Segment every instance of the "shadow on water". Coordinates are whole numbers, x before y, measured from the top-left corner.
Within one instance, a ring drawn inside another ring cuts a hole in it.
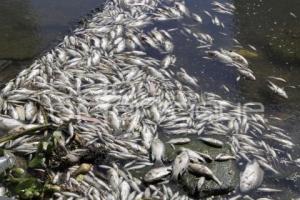
[[[17,73],[27,65],[31,63],[33,59],[57,44],[79,21],[81,17],[85,16],[97,7],[100,7],[104,0],[98,1],[100,0],[46,0],[42,1],[38,0],[3,0],[0,4],[0,69],[1,73],[0,80],[2,84],[15,77]]]

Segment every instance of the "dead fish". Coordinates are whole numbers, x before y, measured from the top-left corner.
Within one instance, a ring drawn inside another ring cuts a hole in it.
[[[259,165],[265,170],[267,170],[271,171],[276,174],[281,174],[276,170],[269,164],[268,163],[261,160],[258,160]]]
[[[164,178],[171,174],[172,168],[171,166],[167,166],[169,167],[164,167],[154,168],[147,172],[145,175],[143,180],[147,183],[151,183],[162,180]]]
[[[282,192],[283,190],[271,188],[261,188],[261,187],[257,189],[257,191],[262,192],[273,193]]]
[[[197,87],[199,86],[196,79],[191,77],[192,76],[190,76],[185,72],[177,72],[177,77],[182,81],[185,83],[186,83],[193,86]]]
[[[237,70],[239,74],[247,78],[248,79],[255,81],[256,79],[256,78],[251,71],[244,69],[238,68]]]
[[[156,138],[152,141],[151,148],[151,159],[154,163],[155,161],[155,165],[163,165],[163,161],[165,154],[165,146],[163,142],[158,138]]]
[[[218,185],[222,185],[221,181],[219,180],[207,166],[201,164],[195,163],[190,163],[188,167],[189,172],[194,175],[197,176],[203,176],[210,179],[214,180]]]
[[[284,89],[279,87],[272,82],[268,80],[269,81],[267,81],[269,85],[268,86],[271,91],[275,94],[285,99],[288,99],[288,96],[285,90]]]
[[[225,64],[232,64],[234,62],[230,56],[220,53],[222,52],[216,51],[206,51],[206,52],[208,55],[210,57],[221,62]]]
[[[27,121],[31,121],[31,120],[37,112],[37,109],[33,102],[28,102],[30,103],[25,104],[25,117]]]
[[[6,154],[4,156],[0,157],[0,174],[6,170],[7,169],[11,167],[15,164],[15,160],[13,156],[14,155]]]
[[[267,77],[270,79],[272,79],[284,82],[285,83],[286,83],[288,82],[284,79],[280,77],[270,76]]]
[[[218,154],[214,160],[216,161],[220,161],[235,160],[236,159],[235,156],[225,154],[221,153],[219,154]]]
[[[203,21],[201,17],[198,15],[194,13],[192,15],[193,19],[201,24],[202,24]]]
[[[178,145],[182,144],[186,144],[192,141],[191,140],[190,138],[174,138],[170,140],[165,143],[172,144],[180,144]]]
[[[172,180],[177,180],[180,175],[184,174],[189,164],[189,157],[187,152],[186,151],[182,151],[179,155],[177,155],[173,162],[172,169]]]
[[[200,177],[197,183],[197,191],[201,191],[201,189],[205,181],[205,177]]]
[[[290,15],[295,18],[297,18],[297,16],[292,12],[290,12]]]
[[[2,116],[0,116],[0,130],[5,131],[9,131],[18,127],[25,125],[25,124],[17,120],[9,118]]]
[[[113,191],[117,191],[118,187],[120,183],[120,179],[118,173],[114,168],[110,168],[109,170],[108,168],[107,175],[108,181],[110,185],[113,190]]]
[[[205,158],[203,157],[197,152],[187,148],[181,147],[179,148],[179,152],[181,152],[186,151],[188,154],[189,158],[191,162],[200,162],[205,163],[207,162]]]
[[[245,66],[248,66],[249,64],[247,60],[241,55],[233,51],[230,51],[222,49],[221,48],[221,52],[231,57],[233,61],[237,62]]]
[[[244,193],[248,192],[257,188],[260,186],[263,180],[264,176],[264,172],[260,167],[259,163],[255,160],[251,161],[253,162],[248,162],[243,172],[241,173],[240,178],[240,191]]]
[[[207,144],[214,147],[221,148],[225,145],[224,144],[222,141],[212,138],[204,137],[198,137],[199,141],[200,140],[206,144]]]
[[[130,186],[126,180],[122,181],[122,182],[119,187],[120,189],[120,196],[121,198],[119,199],[123,200],[127,200],[127,198],[129,195],[131,187]]]
[[[118,116],[117,117],[117,113],[113,111],[109,111],[108,114],[108,118],[111,125],[114,130],[119,130],[120,128],[120,123],[121,123]]]
[[[177,7],[179,11],[183,13],[184,15],[189,16],[190,16],[190,12],[186,6],[182,3],[178,2],[175,2],[175,6]]]

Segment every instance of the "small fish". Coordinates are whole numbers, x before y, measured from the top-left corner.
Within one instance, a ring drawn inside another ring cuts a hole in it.
[[[147,183],[151,183],[162,180],[164,178],[171,174],[172,168],[171,166],[167,166],[169,167],[164,167],[154,168],[147,172],[145,175],[143,180]]]
[[[225,154],[219,153],[221,154],[218,154],[214,160],[216,161],[220,161],[235,160],[236,159],[235,156],[233,156]]]
[[[108,114],[108,118],[110,123],[112,127],[115,131],[120,129],[120,123],[121,123],[118,116],[117,117],[117,113],[113,111],[109,111]]]
[[[202,24],[203,21],[201,17],[198,15],[194,13],[192,15],[193,19],[201,24]]]
[[[256,77],[254,76],[252,72],[246,69],[244,69],[238,68],[237,70],[239,74],[247,78],[248,79],[255,81],[256,79]]]
[[[200,140],[206,144],[207,144],[214,147],[221,148],[225,145],[224,144],[222,141],[212,138],[204,137],[198,137],[199,141]]]
[[[257,191],[262,192],[273,193],[276,192],[274,193],[280,192],[284,191],[283,190],[271,188],[258,188]]]
[[[199,86],[196,79],[195,79],[190,76],[185,72],[177,72],[177,77],[182,81],[190,85],[197,87]]]
[[[289,13],[292,17],[297,18],[297,16],[292,12]]]
[[[285,99],[288,99],[288,96],[285,90],[284,89],[279,87],[272,82],[268,80],[267,83],[268,81],[268,86],[271,91],[275,94]]]
[[[172,144],[180,144],[178,145],[182,144],[186,144],[192,141],[191,140],[190,138],[174,138],[170,140],[165,143]]]
[[[270,76],[268,76],[268,78],[276,80],[281,81],[285,83],[286,83],[288,82],[284,79],[280,77]]]
[[[222,185],[221,181],[219,180],[207,166],[201,164],[195,163],[190,163],[188,167],[188,169],[190,173],[195,175],[196,176],[203,176],[210,179],[214,180],[218,185]]]
[[[158,138],[156,138],[152,141],[151,148],[151,159],[155,164],[156,165],[163,165],[163,160],[165,156],[165,146],[163,142]]]
[[[188,154],[189,158],[191,162],[199,162],[206,163],[207,161],[206,159],[197,152],[190,149],[184,147],[180,147],[179,149],[179,153],[180,152],[186,151]]]
[[[123,200],[127,200],[127,198],[129,195],[131,187],[130,186],[126,180],[125,180],[120,184],[119,189],[120,187],[120,196],[121,198],[119,199]]]
[[[201,191],[201,189],[205,181],[205,177],[200,177],[197,183],[197,191]]]
[[[225,64],[232,64],[234,62],[232,58],[229,56],[218,51],[206,51],[206,52],[209,57],[219,61],[220,62],[224,63]]]
[[[0,175],[3,172],[7,169],[11,167],[15,164],[15,160],[12,155],[8,154],[3,155],[5,156],[0,157]]]

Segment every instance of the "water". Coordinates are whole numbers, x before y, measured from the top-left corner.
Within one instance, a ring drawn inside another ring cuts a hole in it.
[[[210,1],[206,0],[202,1],[190,0],[188,4],[192,11],[202,16],[204,23],[191,29],[212,35],[215,39],[213,49],[216,50],[220,48],[235,50],[246,57],[250,64],[250,68],[255,72],[256,81],[243,80],[236,81],[237,74],[221,63],[208,61],[204,59],[203,51],[196,48],[194,40],[182,41],[179,33],[175,40],[181,48],[176,50],[179,65],[198,78],[203,90],[216,93],[232,101],[244,103],[251,102],[259,102],[263,103],[266,117],[281,117],[282,121],[272,120],[272,123],[287,130],[292,138],[295,144],[300,144],[299,126],[300,108],[299,102],[300,98],[300,87],[292,88],[288,86],[299,86],[300,68],[300,2],[290,0],[286,2],[274,0],[232,1],[237,8],[233,16],[227,15],[215,15],[225,24],[225,28],[219,28],[211,24],[210,18],[203,12],[204,10],[211,11]],[[298,188],[293,183],[284,181],[283,182],[282,178],[267,174],[264,181],[275,188],[279,188],[286,191],[278,195],[277,198],[282,199],[288,199],[300,195]],[[286,79],[287,83],[276,82],[279,86],[284,87],[289,96],[288,101],[278,98],[270,93],[267,87],[266,80],[267,76],[277,76]],[[292,158],[299,158],[300,152],[299,145],[296,145],[295,150],[292,154]],[[298,170],[296,169],[291,169],[283,176],[289,176]],[[230,93],[226,93],[222,87],[223,83],[230,89]],[[237,39],[241,45],[236,44],[232,39]],[[250,45],[255,46],[256,51],[251,49]]]
[[[300,72],[299,66],[300,62],[300,1],[255,0],[253,1],[242,0],[233,2],[236,7],[236,11],[230,22],[228,30],[231,35],[238,40],[247,51],[257,53],[255,54],[244,55],[250,63],[251,68],[255,73],[257,81],[248,81],[244,80],[240,81],[236,87],[228,87],[234,89],[236,96],[231,97],[232,100],[244,102],[261,102],[265,105],[266,115],[279,117],[283,120],[272,122],[284,128],[289,132],[292,137],[295,144],[300,144],[299,125],[300,108],[298,103],[300,99],[300,88],[293,89],[288,87],[300,84],[299,78]],[[287,83],[277,83],[281,86],[285,88],[289,96],[289,100],[282,100],[275,97],[270,94],[266,86],[266,77],[271,75],[281,77],[287,80]],[[295,192],[298,197],[300,190],[296,191],[293,185],[278,181],[275,177],[269,176],[268,181],[272,186],[287,190],[279,197],[286,200],[289,193]],[[298,158],[300,154],[300,149],[296,147],[292,156]],[[255,46],[257,51],[252,51],[248,44]],[[229,79],[226,84],[233,84]],[[286,175],[293,173],[292,169]],[[297,15],[296,19],[293,15]]]
[[[217,17],[225,24],[225,28],[219,28],[213,25],[204,10],[211,11],[211,0],[189,0],[186,4],[195,12],[202,16],[204,21],[202,25],[190,27],[191,29],[211,34],[215,39],[213,48],[235,49],[247,58],[256,76],[256,82],[242,79],[237,83],[236,78],[236,73],[220,63],[202,59],[205,55],[202,50],[196,48],[194,39],[182,40],[183,36],[175,31],[176,46],[180,46],[175,52],[178,59],[177,64],[199,79],[202,90],[211,91],[235,102],[261,102],[265,105],[266,116],[282,117],[282,121],[272,120],[273,124],[285,128],[293,138],[293,143],[300,144],[299,126],[300,108],[298,103],[300,99],[300,88],[289,88],[288,86],[300,85],[300,33],[300,2],[296,0],[241,0],[232,2],[237,8],[234,15],[226,15],[218,14]],[[100,4],[97,0],[71,0],[57,1],[52,0],[40,1],[36,0],[10,1],[1,1],[0,12],[0,25],[1,29],[0,34],[0,59],[13,60],[13,63],[2,71],[1,81],[4,82],[15,75],[25,63],[30,63],[34,57],[53,46],[78,21],[79,17],[88,13],[91,9]],[[265,78],[270,75],[277,76],[287,79],[287,83],[278,84],[285,87],[289,96],[289,100],[282,100],[275,97],[268,92]],[[296,196],[300,194],[290,182],[286,182],[279,178],[267,173],[266,180],[272,187],[286,190],[277,197],[285,200],[287,195]],[[300,158],[300,148],[296,147],[292,158]],[[225,85],[232,91],[227,94],[221,86]],[[233,39],[237,39],[243,48],[238,48]],[[252,45],[256,47],[256,52],[247,45]],[[293,173],[293,168],[286,175]],[[219,2],[227,2],[223,0]]]
[[[15,76],[24,66],[30,63],[33,59],[52,47],[60,41],[64,35],[70,32],[70,30],[76,26],[81,18],[89,13],[94,9],[101,6],[104,1],[100,0],[47,0],[43,1],[35,0],[3,0],[0,4],[0,68],[1,74],[0,79],[0,83],[4,83]]]

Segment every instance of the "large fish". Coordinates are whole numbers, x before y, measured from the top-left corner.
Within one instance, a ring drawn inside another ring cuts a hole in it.
[[[180,175],[184,174],[188,166],[189,162],[189,156],[187,152],[188,151],[182,151],[179,155],[178,154],[173,162],[172,169],[172,180],[177,180]]]
[[[259,164],[256,160],[252,160],[254,161],[247,163],[247,164],[243,172],[241,173],[240,178],[240,191],[244,193],[255,189],[259,187],[263,181],[264,176],[264,172],[261,168]]]

